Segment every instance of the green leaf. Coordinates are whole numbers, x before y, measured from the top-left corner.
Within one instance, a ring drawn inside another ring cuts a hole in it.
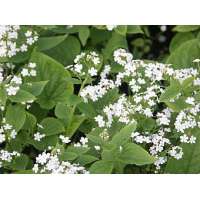
[[[165,89],[164,93],[161,94],[160,99],[161,102],[165,102],[175,98],[179,93],[181,90],[181,86],[179,81],[177,80],[172,79],[170,82],[170,86]]]
[[[193,34],[191,32],[188,32],[184,33],[177,33],[172,39],[170,43],[169,49],[171,54],[175,49],[177,49],[179,47],[185,42],[189,40],[191,40],[195,38]]]
[[[74,134],[81,124],[86,118],[84,115],[74,115],[72,119],[72,121],[69,126],[70,127],[67,127],[66,135],[70,137]]]
[[[71,111],[68,105],[67,105],[63,103],[58,103],[55,108],[55,113],[56,117],[60,118],[61,119],[68,119],[69,117],[70,115],[71,117],[71,112],[70,114]]]
[[[13,96],[9,96],[9,99],[13,102],[20,102],[20,103],[29,101],[33,101],[37,98],[30,93],[24,90],[20,89],[17,93],[17,94]]]
[[[144,165],[149,164],[153,164],[151,163],[155,162],[155,158],[153,157],[145,150],[140,146],[136,144],[132,143],[128,144],[126,144],[123,148],[121,154],[120,153],[119,158],[123,163],[128,164]]]
[[[37,75],[33,80],[34,82],[43,81],[48,81],[48,82],[42,92],[38,97],[38,102],[42,108],[49,109],[53,108],[58,102],[65,102],[69,95],[70,94],[72,93],[73,89],[73,85],[64,78],[66,78],[70,77],[70,75],[68,71],[64,69],[63,65],[62,65],[56,61],[49,57],[43,54],[38,52],[34,52],[32,56],[31,61],[36,63],[37,65],[36,69],[37,71]]]
[[[90,173],[95,174],[111,174],[114,167],[113,163],[108,161],[106,161],[100,160],[102,161],[98,161],[91,165],[90,170],[89,168]]]
[[[26,118],[26,113],[23,107],[19,105],[9,105],[7,108],[6,114],[5,118],[6,116],[6,122],[14,127],[15,130],[18,131],[22,128],[25,122]]]
[[[46,118],[40,123],[43,127],[40,131],[46,135],[46,136],[55,135],[61,133],[65,131],[65,129],[62,123],[57,119],[52,117],[47,117],[49,118]]]
[[[75,160],[78,156],[76,153],[72,152],[64,151],[66,152],[60,153],[62,154],[58,157],[63,161],[70,161]]]
[[[68,36],[64,41],[55,47],[50,49],[46,51],[44,51],[45,53],[46,54],[53,58],[59,62],[66,66],[72,64],[75,57],[80,53],[81,47],[79,42],[77,38],[73,36]]]
[[[7,98],[7,94],[5,88],[4,89],[3,85],[0,85],[0,105],[1,105],[5,106]]]
[[[38,81],[40,82],[36,82],[26,83],[21,86],[22,89],[30,93],[35,96],[37,96],[41,94],[44,89],[44,88],[48,82],[49,81]]]
[[[136,34],[140,33],[143,34],[143,32],[141,28],[141,26],[137,25],[128,25],[127,28],[127,33],[130,34]]]
[[[59,36],[43,37],[39,37],[39,39],[37,43],[37,49],[40,51],[44,51],[52,48],[56,46],[62,42],[66,39],[68,35],[67,34],[65,35]]]
[[[81,112],[82,113],[86,115],[86,116],[90,118],[94,118],[97,114],[94,107],[89,103],[85,103],[83,102],[77,105],[78,108]]]
[[[200,26],[198,25],[178,25],[172,30],[179,32],[189,32],[194,31],[200,28]]]
[[[81,26],[79,29],[79,38],[83,46],[85,46],[90,35],[90,29],[89,28],[85,26]]]
[[[167,63],[172,64],[174,68],[184,68],[190,66],[191,66],[193,60],[197,58],[199,58],[200,52],[200,50],[199,39],[194,39],[187,41],[183,43],[176,49],[171,53],[167,60]]]
[[[98,160],[98,158],[94,156],[90,155],[84,155],[80,156],[78,159],[77,158],[75,162],[79,163],[79,164],[84,166],[97,160]]]
[[[119,48],[123,48],[127,49],[128,47],[128,46],[127,42],[126,37],[125,37],[121,35],[116,33],[117,32],[112,32],[112,36],[106,45],[104,51],[103,49],[103,54],[106,60],[107,59],[108,59],[112,57],[114,50],[118,49]]]
[[[125,25],[121,25],[117,26],[114,30],[121,35],[126,36],[127,30],[127,26]]]
[[[180,145],[183,149],[183,154],[184,152],[183,158],[179,160],[173,159],[175,158],[170,158],[165,169],[165,173],[182,174],[200,173],[200,129],[196,128],[190,133],[196,137],[196,139],[197,139],[195,144],[184,144]]]
[[[25,122],[23,126],[23,129],[28,130],[33,130],[36,125],[37,121],[35,116],[32,114],[28,112],[26,112],[26,118]]]
[[[117,145],[121,145],[125,143],[129,140],[130,140],[131,134],[135,131],[137,124],[136,122],[133,122],[129,124],[122,128],[119,132],[114,135],[111,141],[112,143]]]
[[[27,166],[29,161],[29,157],[27,155],[23,154],[19,155],[21,156],[15,158],[12,163],[11,165],[12,169],[17,170],[25,170]]]
[[[49,136],[41,139],[41,141],[30,140],[29,143],[31,144],[37,149],[41,151],[43,151],[47,149],[48,149],[49,146],[55,147],[58,142],[58,138],[57,135],[51,135],[53,136]]]

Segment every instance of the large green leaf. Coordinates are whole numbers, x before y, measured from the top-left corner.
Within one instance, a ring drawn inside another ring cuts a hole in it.
[[[62,42],[66,39],[68,35],[67,34],[65,35],[58,36],[44,37],[40,37],[37,43],[37,49],[40,51],[44,51],[52,48],[56,46]]]
[[[184,68],[190,66],[191,66],[193,60],[197,58],[199,58],[200,52],[200,48],[199,39],[194,39],[187,41],[183,43],[176,49],[171,53],[167,60],[167,63],[172,64],[174,68]]]
[[[55,47],[50,49],[46,51],[44,51],[45,53],[46,54],[50,56],[58,61],[64,65],[68,65],[73,64],[73,61],[77,54],[78,55],[80,52],[81,48],[80,43],[76,37],[72,36],[68,36],[64,41]]]
[[[119,48],[123,48],[127,49],[128,47],[127,41],[125,36],[123,36],[115,32],[114,33],[113,31],[112,36],[108,42],[104,50],[103,49],[103,54],[106,59],[108,59],[112,57],[114,50],[118,49]]]
[[[194,31],[200,28],[200,25],[178,25],[172,30],[179,32],[189,32]]]
[[[175,98],[179,93],[181,90],[181,86],[179,81],[177,80],[173,80],[173,78],[170,82],[170,86],[165,89],[164,93],[161,94],[160,99],[161,102],[165,102]]]
[[[41,124],[43,127],[40,131],[46,135],[47,136],[53,135],[61,133],[65,131],[65,129],[62,123],[57,119],[52,117],[47,117],[49,118],[45,118],[41,123]]]
[[[56,104],[58,102],[65,102],[69,94],[71,94],[73,90],[73,85],[65,79],[70,77],[70,76],[69,72],[65,70],[62,64],[61,64],[49,57],[44,54],[38,52],[34,52],[32,56],[31,61],[36,63],[37,65],[37,76],[31,80],[35,81],[33,82],[44,81],[48,81],[43,91],[38,97],[38,102],[42,108],[49,109],[53,108]]]
[[[6,122],[14,127],[15,130],[18,131],[22,128],[25,122],[26,118],[26,113],[23,107],[24,106],[18,105],[9,105],[7,108],[6,114],[5,119],[6,117]]]
[[[136,144],[132,143],[125,145],[122,150],[121,155],[120,153],[119,158],[123,163],[128,164],[144,165],[148,164],[152,164],[155,160],[155,158],[153,157],[145,150],[140,146]]]
[[[177,33],[172,39],[170,43],[170,44],[169,48],[170,52],[171,53],[181,45],[185,42],[187,41],[195,38],[193,34],[191,32],[188,32],[184,33]]]
[[[174,158],[170,158],[167,164],[165,171],[167,173],[179,173],[177,174],[184,173],[184,174],[191,173],[200,173],[200,129],[195,128],[191,133],[197,138],[197,139],[195,144],[182,144],[181,146],[183,149],[183,154],[184,152],[183,158],[179,160],[175,160]]]
[[[81,26],[79,29],[79,34],[78,32],[79,38],[83,46],[85,46],[88,39],[90,35],[90,29],[86,26]]]
[[[95,174],[108,174],[112,173],[113,168],[114,166],[112,162],[106,161],[100,160],[102,161],[98,161],[91,165],[90,170],[89,168],[90,173]]]
[[[135,131],[137,124],[135,121],[126,126],[122,128],[119,132],[114,135],[111,142],[117,145],[121,145],[125,143],[129,140],[130,140],[131,134],[132,133]]]
[[[33,101],[37,98],[29,92],[28,92],[24,90],[20,89],[17,93],[17,94],[13,96],[9,96],[9,99],[13,102],[22,102]]]

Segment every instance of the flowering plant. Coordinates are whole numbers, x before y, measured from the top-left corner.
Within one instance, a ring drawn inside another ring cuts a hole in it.
[[[0,26],[0,156],[0,173],[61,173],[65,174],[112,173],[196,173],[200,172],[200,164],[198,156],[200,152],[199,146],[200,140],[200,97],[199,88],[200,84],[198,34],[199,26],[177,26],[173,29],[178,32],[171,41],[167,59],[161,61],[141,60],[140,56],[148,53],[133,49],[139,56],[135,58],[128,47],[129,37],[135,36],[133,47],[142,34],[148,35],[146,26]],[[167,28],[162,26],[161,31]]]

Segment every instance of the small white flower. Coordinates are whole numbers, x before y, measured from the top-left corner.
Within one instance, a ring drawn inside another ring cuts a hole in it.
[[[196,103],[194,101],[196,100],[192,97],[188,97],[185,101],[187,103],[193,105]]]
[[[96,76],[97,74],[97,69],[96,69],[93,67],[89,69],[88,72],[91,76]]]

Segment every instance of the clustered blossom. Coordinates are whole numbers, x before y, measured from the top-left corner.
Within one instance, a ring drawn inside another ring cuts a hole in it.
[[[36,66],[36,64],[34,63],[29,63],[28,65],[23,67],[22,71],[17,75],[12,75],[6,76],[5,71],[4,73],[4,68],[8,68],[9,69],[13,66],[11,65],[5,64],[5,66],[1,65],[0,68],[0,84],[3,83],[5,83],[5,88],[8,96],[15,96],[18,92],[20,89],[20,87],[23,83],[22,77],[31,76],[36,76],[37,73],[35,68]],[[23,104],[28,103],[33,103],[31,102],[22,102]],[[27,83],[30,84],[32,83]]]
[[[87,148],[88,146],[88,138],[86,137],[81,137],[79,142],[75,143],[74,146],[75,147],[83,147]]]
[[[126,124],[130,123],[131,119],[129,116],[133,113],[133,107],[129,101],[128,101],[124,95],[123,95],[121,96],[120,96],[117,102],[113,104],[111,104],[107,106],[103,109],[103,113],[104,113],[106,117],[106,122],[103,118],[103,116],[99,115],[96,118],[95,116],[95,121],[98,123],[99,127],[107,127],[107,128],[111,127],[112,123],[114,119],[114,118],[118,118],[119,122],[125,123]]]
[[[59,160],[59,153],[61,151],[57,151],[59,152],[52,154],[54,153],[43,152],[36,157],[36,162],[34,165],[33,169],[32,169],[34,173],[40,173],[63,174],[88,174],[89,172],[85,170],[85,168],[84,167],[79,165],[80,164],[71,164],[70,162],[62,161]]]
[[[22,40],[23,42],[19,41],[20,33],[19,35],[20,30],[20,26],[16,25],[1,25],[0,28],[0,57],[9,57],[9,58],[14,56],[19,52],[24,52],[28,51],[28,47],[34,44],[38,39],[38,34],[34,31],[28,30],[24,33]]]
[[[36,67],[36,63],[34,63],[30,62],[27,67],[24,67],[21,72],[21,75],[24,77],[29,76],[27,77],[33,76],[33,77],[37,75],[37,73],[35,69]]]
[[[88,52],[82,52],[79,56],[78,54],[74,60],[74,65],[67,66],[66,69],[69,69],[79,76],[81,76],[90,75],[91,77],[96,76],[97,76],[98,68],[98,67],[101,62],[99,54],[98,55],[95,51],[92,51]]]
[[[200,104],[196,102],[194,97],[190,96],[185,99],[185,103],[189,106],[178,113],[175,113],[172,109],[167,107],[160,111],[158,111],[156,106],[160,104],[160,95],[164,92],[166,87],[161,81],[173,79],[176,80],[181,84],[188,78],[194,78],[192,83],[195,87],[200,85],[200,77],[198,77],[198,72],[195,68],[175,69],[169,64],[155,63],[146,63],[140,60],[133,60],[132,54],[123,49],[117,49],[113,55],[115,62],[123,67],[123,70],[117,73],[115,80],[111,80],[108,78],[111,70],[109,65],[105,66],[101,74],[99,82],[95,85],[88,85],[80,92],[81,96],[85,102],[94,101],[94,102],[98,101],[106,95],[110,91],[115,88],[119,88],[125,81],[129,86],[131,93],[132,91],[131,98],[121,95],[115,102],[105,106],[101,113],[98,114],[94,119],[100,128],[104,128],[104,132],[106,132],[106,140],[109,140],[109,135],[106,129],[111,127],[114,119],[116,119],[120,122],[127,124],[134,120],[134,116],[138,114],[142,115],[147,118],[153,118],[158,126],[158,129],[151,132],[135,132],[131,135],[134,142],[142,144],[148,144],[150,154],[156,157],[155,165],[157,170],[161,169],[161,165],[167,162],[169,156],[173,157],[178,160],[182,158],[183,152],[181,147],[173,144],[169,139],[172,131],[172,126],[180,134],[179,143],[195,143],[196,137],[190,134],[188,130],[198,127],[200,127],[200,122],[197,116],[200,111]],[[170,99],[170,102],[174,102],[182,98],[184,94],[180,91],[174,98]],[[175,116],[175,120],[172,120],[172,115]],[[197,93],[194,90],[192,95]],[[167,152],[164,155],[163,152]]]
[[[11,139],[15,139],[17,135],[17,131],[13,128],[13,126],[7,123],[6,122],[6,121],[4,117],[2,121],[2,126],[0,128],[0,144],[6,141],[6,139],[11,140]]]
[[[67,144],[71,142],[71,139],[70,141],[69,137],[62,135],[59,136],[59,137],[62,142],[62,143]]]
[[[38,132],[34,134],[34,140],[37,141],[41,141],[41,139],[45,137],[45,134],[40,134],[42,133]]]
[[[14,157],[20,156],[20,154],[19,153],[15,151],[11,152],[9,152],[5,150],[0,150],[0,168],[1,168],[4,162],[11,162]]]

